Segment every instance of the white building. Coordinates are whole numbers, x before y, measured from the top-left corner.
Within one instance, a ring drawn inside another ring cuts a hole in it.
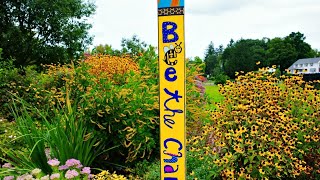
[[[294,63],[288,68],[290,72],[290,73],[295,74],[309,74],[320,73],[320,58],[307,58],[305,59],[300,59],[298,60]]]

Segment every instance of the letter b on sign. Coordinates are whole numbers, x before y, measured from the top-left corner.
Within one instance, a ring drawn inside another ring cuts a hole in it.
[[[178,41],[179,37],[177,33],[175,31],[178,27],[176,23],[172,22],[163,22],[162,25],[162,31],[163,39],[163,43],[172,43]]]

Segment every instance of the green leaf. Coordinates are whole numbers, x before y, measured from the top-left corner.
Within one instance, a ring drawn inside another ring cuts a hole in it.
[[[244,161],[244,165],[246,165],[248,163],[249,159],[245,158]]]
[[[249,157],[250,162],[254,162],[253,161],[256,156],[253,154],[253,155]]]

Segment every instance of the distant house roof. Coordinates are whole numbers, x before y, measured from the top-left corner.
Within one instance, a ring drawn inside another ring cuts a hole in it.
[[[310,58],[300,59],[298,60],[289,67],[289,70],[294,69],[295,69],[294,66],[295,64],[299,64],[312,63],[316,63],[320,62],[320,57],[316,58]]]

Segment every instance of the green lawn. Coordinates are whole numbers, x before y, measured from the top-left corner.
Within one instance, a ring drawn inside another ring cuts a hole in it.
[[[220,93],[219,90],[219,86],[215,85],[211,86],[205,86],[206,90],[207,91],[205,91],[208,96],[209,96],[213,103],[214,102],[221,102],[225,99],[224,98]]]

